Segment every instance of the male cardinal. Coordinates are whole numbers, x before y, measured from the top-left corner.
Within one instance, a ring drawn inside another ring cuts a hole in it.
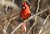
[[[31,13],[29,8],[26,2],[23,2],[22,7],[22,9],[20,13],[20,17],[24,20],[25,20],[30,17]]]
[[[22,9],[20,13],[20,18],[21,16],[22,20],[26,20],[27,19],[31,16],[31,12],[29,8],[29,7],[26,2],[23,2],[22,5]],[[25,32],[26,30],[26,23],[23,23],[22,26],[22,28]]]

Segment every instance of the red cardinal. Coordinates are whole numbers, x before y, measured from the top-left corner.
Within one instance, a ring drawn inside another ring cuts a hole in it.
[[[23,4],[22,9],[20,13],[20,17],[24,20],[26,20],[29,16],[30,18],[31,13],[29,8],[26,2],[23,2],[22,6]]]
[[[28,19],[31,15],[31,13],[29,7],[26,2],[23,2],[22,7],[22,9],[20,13],[20,18],[21,16],[22,20],[24,20]],[[26,31],[26,23],[23,23],[22,28],[22,29]]]

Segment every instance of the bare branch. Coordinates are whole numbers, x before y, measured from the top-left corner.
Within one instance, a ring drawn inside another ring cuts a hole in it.
[[[50,13],[46,18],[43,24],[44,25],[45,25],[45,24],[48,19],[50,15]],[[43,30],[44,27],[41,27],[40,32],[39,30],[39,34],[41,34]]]
[[[34,22],[33,25],[32,25],[27,33],[28,34],[29,34],[32,29],[37,23],[38,22]]]
[[[37,14],[39,10],[40,0],[38,0],[37,8],[36,12]],[[39,16],[36,16],[35,19],[36,23],[37,21],[37,17]]]
[[[33,24],[30,28],[30,30],[26,33],[29,34],[32,29],[37,23],[37,15],[35,18],[35,22]],[[38,3],[36,13],[38,13],[39,7],[40,0],[38,0]]]
[[[8,32],[6,32],[6,27],[8,20],[7,21],[6,17],[2,12],[1,10],[0,13],[4,18],[5,22],[4,21],[4,25],[5,23],[3,31],[4,34]]]
[[[43,24],[45,24],[48,19],[50,15],[50,13],[46,18]]]
[[[12,33],[11,31],[11,34],[15,34],[14,33],[20,26],[21,28],[22,23],[16,27],[13,31]]]

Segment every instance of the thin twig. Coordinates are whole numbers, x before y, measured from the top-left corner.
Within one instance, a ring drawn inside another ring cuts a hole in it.
[[[34,22],[33,25],[32,25],[27,33],[28,34],[29,34],[32,29],[37,23],[38,22]]]
[[[4,18],[5,22],[4,21],[5,24],[3,30],[3,32],[4,34],[7,33],[6,30],[6,25],[8,21],[6,18],[6,17],[2,12],[1,10],[0,13]]]
[[[46,18],[43,24],[45,24],[48,19],[50,15],[50,13]]]
[[[14,34],[15,31],[19,29],[17,28],[20,28],[23,23],[23,22],[19,24],[11,33],[12,34]],[[27,21],[27,20],[26,19],[26,21]],[[25,23],[26,23],[26,22],[25,21]]]
[[[42,26],[39,32],[39,34],[41,34],[42,30],[43,32],[43,28]]]
[[[43,10],[32,16],[27,20],[29,20],[34,17],[35,17],[40,14],[47,11],[49,9],[50,9],[50,8],[46,8],[46,9]]]
[[[9,20],[7,25],[6,26],[6,31],[11,21],[18,17],[17,15],[16,17],[14,17],[10,19]]]
[[[36,12],[37,14],[39,10],[40,0],[38,0],[37,8]],[[37,21],[37,17],[39,16],[36,16],[35,19],[36,23]]]
[[[14,17],[10,19],[9,18],[9,22],[5,17],[5,23],[4,21],[5,25],[3,31],[5,34],[6,32],[8,27],[11,21],[17,18],[19,16],[15,16],[17,17]]]
[[[31,5],[31,3],[27,0],[26,1]]]
[[[44,30],[41,32],[41,34],[45,32],[43,31],[48,31],[46,30],[50,29],[50,26],[48,27]]]
[[[45,25],[45,24],[48,19],[50,15],[50,13],[46,18],[43,24],[44,25]],[[44,26],[42,27],[41,26],[41,30],[40,28],[39,34],[41,34],[43,30]]]
[[[33,24],[30,28],[30,30],[26,33],[29,34],[32,29],[37,23],[37,15],[35,18],[35,23],[33,23]],[[39,7],[40,0],[38,0],[38,3],[36,13],[38,13]]]
[[[5,23],[3,31],[4,34],[6,33],[6,27],[8,20],[6,19],[4,23]]]

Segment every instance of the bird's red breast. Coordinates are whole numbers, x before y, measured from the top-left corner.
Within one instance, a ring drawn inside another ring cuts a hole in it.
[[[20,13],[20,17],[24,20],[28,18],[29,16],[30,18],[31,13],[29,8],[26,2],[23,2],[22,7],[22,9]]]

